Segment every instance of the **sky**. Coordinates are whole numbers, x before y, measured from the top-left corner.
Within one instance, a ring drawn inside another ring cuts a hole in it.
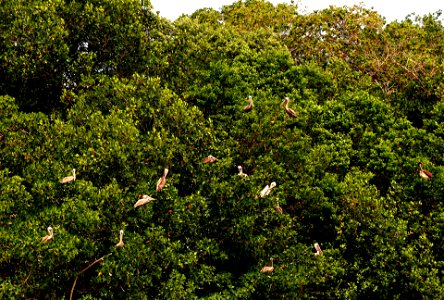
[[[439,0],[357,0],[295,0],[294,3],[298,4],[300,13],[308,13],[317,10],[327,8],[331,5],[338,6],[352,6],[355,4],[362,4],[366,8],[372,9],[378,12],[381,16],[385,17],[387,22],[391,22],[396,20],[401,21],[409,14],[414,13],[421,16],[429,13],[433,13],[439,10],[444,10],[444,4]],[[182,14],[191,14],[198,9],[208,7],[218,10],[225,5],[229,5],[237,1],[235,0],[152,0],[150,1],[154,8],[154,12],[159,11],[161,16],[165,17],[173,21]],[[291,3],[291,0],[267,0],[273,4],[282,3]]]

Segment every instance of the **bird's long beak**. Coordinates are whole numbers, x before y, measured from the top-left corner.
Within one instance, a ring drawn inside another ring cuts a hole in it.
[[[284,104],[285,102],[285,98],[280,105],[281,108]]]

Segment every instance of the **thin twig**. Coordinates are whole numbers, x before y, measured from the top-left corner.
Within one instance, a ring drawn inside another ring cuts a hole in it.
[[[32,272],[32,266],[31,268],[28,275],[23,282],[23,285],[26,284]]]
[[[102,261],[108,256],[112,254],[113,253],[110,253],[96,260],[92,263],[80,271],[77,275],[74,282],[72,287],[71,289],[70,296],[70,300],[72,300],[72,298],[75,286],[79,275],[86,271],[90,268],[97,263]]]

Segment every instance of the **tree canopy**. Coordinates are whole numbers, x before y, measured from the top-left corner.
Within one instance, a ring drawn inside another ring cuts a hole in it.
[[[202,9],[171,22],[154,13],[149,1],[129,0],[13,0],[0,3],[0,239],[0,298],[9,299],[440,299],[444,293],[444,204],[444,119],[444,68],[443,59],[444,31],[439,12],[422,16],[407,16],[403,21],[388,23],[376,12],[360,6],[328,8],[308,14],[299,14],[297,4],[272,4],[263,0],[239,0],[218,10]],[[160,177],[166,181],[165,187],[155,189]],[[245,110],[250,95],[253,106]]]

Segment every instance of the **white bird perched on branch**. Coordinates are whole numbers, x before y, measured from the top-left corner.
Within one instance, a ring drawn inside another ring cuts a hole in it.
[[[244,173],[243,174],[243,170],[242,166],[239,165],[238,168],[239,172],[238,175],[241,176],[248,177],[248,175]]]
[[[246,112],[251,111],[254,106],[252,96],[249,96],[248,98],[249,104],[244,107],[243,110]]]
[[[121,248],[123,248],[124,244],[123,239],[124,231],[122,230],[120,230],[119,235],[119,241],[116,245],[116,247],[120,249]]]
[[[211,155],[210,155],[206,157],[202,160],[204,162],[202,163],[209,164],[219,161],[217,160],[220,160],[215,157]]]
[[[165,185],[166,183],[166,177],[168,173],[168,168],[165,168],[164,171],[163,175],[157,182],[156,186],[156,190],[157,192],[161,190]]]
[[[62,183],[67,183],[72,182],[76,180],[76,169],[71,170],[73,171],[73,175],[71,176],[65,177],[59,181]]]
[[[50,225],[47,229],[47,230],[49,234],[50,235],[47,235],[42,238],[42,242],[45,243],[47,243],[52,240],[54,235],[53,234],[53,229]]]
[[[270,258],[271,266],[264,266],[261,268],[261,272],[266,272],[270,273],[273,272],[274,268],[273,263],[273,258]]]
[[[317,255],[315,256],[322,255],[323,252],[322,251],[318,243],[314,243],[314,247],[316,251],[317,252],[313,254]]]
[[[260,197],[263,198],[268,195],[269,195],[271,191],[276,185],[275,181],[274,183],[273,181],[271,184],[264,187],[260,193]]]
[[[290,101],[288,97],[285,97],[282,103],[281,102],[281,107],[284,103],[285,105],[285,110],[288,115],[292,118],[296,118],[297,114],[293,109],[288,107],[289,101]]]
[[[147,195],[143,195],[142,198],[141,198],[134,204],[134,208],[136,208],[140,206],[143,206],[154,200],[155,200],[155,198],[151,198],[153,197]]]

